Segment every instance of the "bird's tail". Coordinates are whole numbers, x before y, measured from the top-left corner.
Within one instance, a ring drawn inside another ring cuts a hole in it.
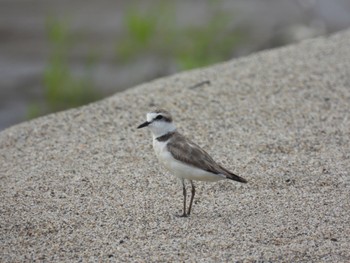
[[[227,179],[229,179],[243,183],[247,183],[247,180],[229,171],[225,169],[224,169],[226,173],[226,175],[225,173]]]
[[[232,173],[231,173],[227,176],[226,177],[226,178],[236,181],[243,183],[247,183],[247,180],[239,176]]]

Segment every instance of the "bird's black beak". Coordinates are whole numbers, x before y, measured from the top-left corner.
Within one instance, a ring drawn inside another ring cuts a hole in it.
[[[151,123],[147,121],[143,123],[136,128],[139,129],[147,126]]]

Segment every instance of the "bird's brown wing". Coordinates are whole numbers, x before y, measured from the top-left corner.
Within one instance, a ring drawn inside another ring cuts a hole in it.
[[[216,174],[228,175],[226,170],[216,163],[209,154],[197,145],[191,141],[180,134],[176,132],[172,137],[170,141],[168,142],[167,147],[170,152],[174,158],[180,161],[203,170]]]
[[[170,152],[175,159],[195,167],[215,174],[221,174],[226,176],[226,178],[243,183],[247,183],[247,180],[231,172],[225,168],[216,163],[208,153],[197,145],[185,137],[180,134],[175,132],[168,143],[167,147]]]

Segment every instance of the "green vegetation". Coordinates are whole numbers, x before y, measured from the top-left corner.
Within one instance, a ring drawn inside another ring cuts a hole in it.
[[[173,11],[175,7],[171,6],[172,2],[164,1],[156,3],[147,10],[138,9],[134,6],[129,9],[124,16],[124,24],[125,30],[124,35],[117,40],[116,49],[116,63],[128,63],[142,55],[156,56],[161,61],[174,63],[178,70],[186,70],[205,66],[225,60],[230,58],[235,48],[243,39],[241,34],[229,26],[230,15],[219,9],[218,1],[213,0],[210,8],[211,12],[204,20],[204,24],[182,28],[177,26],[176,16]],[[92,55],[86,59],[85,68],[82,74],[78,75],[72,72],[70,65],[70,53],[77,39],[69,31],[68,23],[51,18],[47,19],[47,36],[51,49],[50,57],[43,76],[44,96],[44,102],[31,105],[28,110],[29,119],[45,114],[79,106],[99,99],[101,96],[94,88],[93,78],[95,59]]]
[[[54,112],[82,105],[91,102],[100,98],[99,94],[95,90],[93,86],[92,73],[94,62],[93,56],[87,59],[86,67],[82,76],[76,76],[71,72],[69,64],[69,52],[73,44],[73,38],[69,32],[67,24],[52,19],[48,19],[47,24],[47,32],[49,41],[51,45],[51,52],[49,61],[44,73],[43,79],[44,91],[44,104],[32,104],[28,111],[28,117],[33,118],[47,113]]]
[[[134,9],[130,9],[125,16],[124,26],[125,26],[127,32],[127,36],[118,42],[117,49],[117,53],[120,59],[124,61],[136,56],[143,52],[152,47],[152,41],[155,36],[157,24],[157,16],[154,14],[143,14],[138,12]]]
[[[155,7],[146,13],[131,8],[124,17],[125,35],[121,40],[117,41],[117,49],[116,47],[117,58],[125,62],[134,58],[141,54],[147,54],[152,53],[164,59],[170,59],[176,62],[179,70],[185,70],[209,65],[229,58],[236,45],[242,40],[240,32],[231,30],[228,25],[229,15],[217,9],[213,6],[214,11],[211,17],[207,18],[207,22],[201,26],[180,29],[175,26],[174,17],[169,14],[170,6],[163,5]]]
[[[210,65],[227,59],[231,56],[233,49],[240,40],[240,34],[237,32],[231,33],[225,26],[227,25],[225,19],[217,13],[216,15],[209,20],[207,24],[201,27],[191,28],[186,30],[178,35],[178,43],[175,49],[175,58],[181,70],[191,69]]]

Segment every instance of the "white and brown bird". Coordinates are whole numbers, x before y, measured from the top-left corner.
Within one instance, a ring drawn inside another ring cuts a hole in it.
[[[149,127],[153,135],[153,148],[160,162],[174,175],[181,179],[183,187],[184,202],[183,205],[183,213],[180,217],[186,217],[190,215],[194,196],[195,196],[195,187],[193,183],[193,180],[214,182],[225,179],[229,179],[243,183],[248,183],[245,179],[231,172],[214,161],[212,157],[205,151],[197,145],[176,131],[176,127],[173,122],[172,117],[169,112],[160,109],[147,113],[147,121],[137,127],[138,128]],[[192,188],[192,193],[188,210],[186,211],[186,194],[185,179],[190,181]]]

